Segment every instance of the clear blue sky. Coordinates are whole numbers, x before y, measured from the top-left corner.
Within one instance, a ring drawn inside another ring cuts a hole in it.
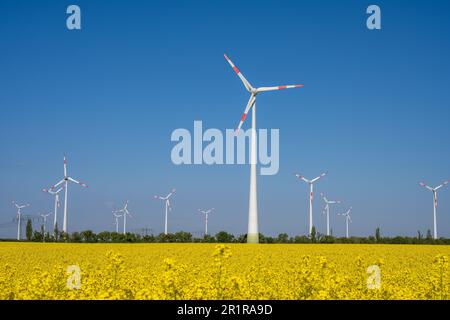
[[[9,221],[16,215],[11,200],[33,204],[24,214],[51,211],[53,198],[39,191],[62,178],[62,156],[68,154],[70,175],[89,184],[87,191],[72,185],[69,198],[70,231],[91,228],[96,231],[112,229],[111,209],[128,199],[134,218],[129,222],[130,230],[146,226],[160,233],[164,227],[163,203],[153,200],[153,194],[165,194],[173,187],[177,188],[169,223],[169,231],[184,230],[194,232],[203,230],[202,217],[196,212],[199,207],[216,207],[216,212],[210,219],[210,232],[225,230],[238,234],[247,232],[249,170],[248,166],[174,166],[170,160],[171,132],[177,128],[192,128],[194,120],[203,120],[204,127],[235,128],[249,96],[223,57],[225,51],[254,86],[305,83],[305,88],[262,95],[258,101],[258,127],[280,129],[280,170],[277,176],[259,176],[260,231],[266,234],[307,234],[308,186],[300,183],[291,174],[297,170],[310,178],[327,169],[330,174],[317,184],[317,189],[345,203],[333,212],[354,208],[351,235],[368,235],[379,225],[384,235],[412,235],[432,228],[432,195],[417,185],[421,179],[433,186],[450,178],[449,118],[450,108],[450,3],[446,1],[286,1],[281,4],[274,1],[43,1],[0,1],[0,225]],[[450,192],[448,188],[439,193],[438,234],[450,237]],[[66,30],[66,7],[77,3],[82,9],[82,31]],[[368,4],[378,4],[382,11],[382,31],[370,31],[365,27]],[[314,216],[318,229],[324,233],[323,204],[316,197]],[[344,219],[332,215],[332,228],[337,236],[344,233]],[[0,227],[0,237],[15,236],[15,227]]]

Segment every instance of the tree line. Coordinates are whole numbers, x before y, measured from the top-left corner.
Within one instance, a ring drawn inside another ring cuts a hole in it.
[[[236,236],[223,230],[213,235],[205,235],[202,237],[194,237],[191,233],[182,231],[167,234],[161,233],[157,235],[142,235],[129,232],[125,234],[114,232],[104,231],[96,233],[91,230],[86,230],[79,232],[74,232],[67,234],[59,230],[57,224],[52,233],[44,231],[43,225],[40,230],[33,230],[32,221],[28,219],[26,227],[26,240],[32,242],[59,242],[82,243],[244,243],[247,241],[246,234]],[[450,244],[450,238],[445,238],[433,239],[432,235],[429,229],[424,236],[419,230],[416,237],[399,236],[393,237],[382,237],[380,228],[376,229],[373,236],[363,237],[349,237],[351,238],[329,236],[318,233],[314,226],[310,236],[300,235],[291,237],[286,233],[281,233],[276,237],[266,236],[260,233],[259,238],[260,243],[273,244],[286,244],[290,243],[297,244],[305,243],[340,244]]]

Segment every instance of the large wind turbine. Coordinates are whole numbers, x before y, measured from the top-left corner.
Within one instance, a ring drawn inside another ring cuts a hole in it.
[[[17,236],[17,240],[21,240],[21,211],[22,209],[30,206],[30,204],[20,205],[19,206],[16,202],[12,201],[13,205],[17,208],[17,217],[18,223]]]
[[[50,194],[54,196],[55,197],[54,206],[54,218],[53,229],[55,230],[57,222],[57,213],[58,209],[60,206],[60,199],[59,194],[64,188],[62,187],[55,191],[44,189],[42,191]]]
[[[437,239],[437,223],[436,219],[437,203],[437,191],[448,184],[449,182],[450,181],[445,181],[445,182],[438,186],[434,188],[431,187],[421,182],[419,184],[423,187],[433,192],[433,238],[436,239]]]
[[[298,174],[295,174],[296,177],[301,180],[309,184],[310,188],[310,197],[309,216],[309,235],[311,235],[313,224],[313,206],[314,192],[313,194],[314,183],[316,182],[327,174],[327,172],[324,172],[319,176],[311,180],[309,180],[302,176]]]
[[[225,53],[224,55],[226,59],[243,83],[246,89],[250,93],[250,97],[244,112],[239,123],[236,132],[237,136],[241,127],[250,109],[252,108],[252,123],[251,136],[250,159],[250,181],[249,204],[248,230],[247,237],[247,243],[259,243],[258,221],[257,198],[257,190],[256,167],[257,162],[256,129],[256,97],[259,93],[284,89],[297,88],[305,86],[302,84],[254,88],[246,79]]]
[[[349,221],[351,223],[352,221],[350,215],[350,213],[352,209],[352,207],[350,207],[345,213],[339,214],[338,215],[344,216],[346,220],[346,238],[349,238],[349,230],[348,225]]]
[[[126,226],[127,216],[133,217],[132,216],[128,210],[128,206],[129,202],[128,199],[125,204],[123,209],[117,210],[119,211],[114,212],[114,214],[119,213],[123,216],[124,221],[123,222],[123,234],[126,234]]]
[[[201,213],[205,216],[205,235],[208,235],[208,220],[209,214],[211,214],[214,210],[214,208],[213,208],[206,210],[199,209],[197,210]]]
[[[64,158],[64,175],[63,179],[49,189],[53,191],[59,186],[63,184],[64,184],[65,195],[64,200],[64,213],[63,228],[63,232],[67,234],[67,222],[68,194],[68,186],[69,182],[72,182],[77,184],[83,187],[88,187],[87,185],[76,180],[68,176],[67,171],[67,160],[65,155]]]
[[[327,222],[327,236],[330,236],[330,221],[329,217],[330,205],[333,204],[338,204],[342,202],[339,200],[329,200],[325,197],[323,193],[321,193],[321,197],[322,197],[326,205],[325,204],[324,211],[322,211],[326,214]]]
[[[168,195],[164,197],[155,195],[154,198],[165,202],[165,233],[167,236],[168,230],[168,210],[171,210],[171,204],[169,198],[175,193],[176,189],[172,189],[172,190]]]

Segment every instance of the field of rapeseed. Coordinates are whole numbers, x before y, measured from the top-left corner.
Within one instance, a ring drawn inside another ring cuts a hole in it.
[[[257,245],[235,244],[226,245],[204,244],[80,244],[0,243],[0,299],[450,299],[449,246],[367,245]]]

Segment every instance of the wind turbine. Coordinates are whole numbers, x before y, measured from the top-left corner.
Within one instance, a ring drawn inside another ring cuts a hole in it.
[[[212,208],[207,210],[198,209],[199,212],[203,214],[204,214],[205,218],[205,235],[209,234],[208,233],[208,220],[209,214],[210,214],[216,209]]]
[[[115,212],[114,215],[117,213],[122,213],[122,215],[124,219],[123,230],[123,234],[126,234],[126,226],[127,216],[130,216],[130,219],[132,216],[128,210],[128,207],[129,201],[127,200],[123,209],[121,209]],[[117,222],[117,217],[116,220]]]
[[[301,84],[254,88],[246,79],[243,75],[228,57],[225,53],[224,56],[230,65],[243,83],[246,90],[250,93],[250,97],[246,107],[236,130],[236,135],[238,135],[241,127],[250,109],[252,108],[252,123],[251,136],[250,159],[250,180],[249,203],[248,231],[247,236],[247,243],[259,243],[258,221],[257,198],[257,190],[256,167],[257,162],[256,130],[256,98],[257,94],[264,92],[303,87],[305,85]]]
[[[20,205],[19,206],[16,202],[12,201],[12,203],[17,209],[17,217],[18,223],[17,236],[17,240],[21,240],[21,211],[22,209],[30,206],[30,204]]]
[[[115,223],[114,223],[116,227],[116,233],[120,232],[119,231],[119,218],[123,216],[122,215],[117,213],[118,212],[113,211],[113,215],[115,218]]]
[[[55,230],[57,222],[57,213],[58,209],[60,206],[60,200],[59,193],[65,188],[63,187],[62,187],[55,191],[44,189],[42,191],[50,194],[54,196],[55,197],[54,206],[54,218],[53,229]]]
[[[67,233],[67,215],[68,201],[67,203],[68,197],[68,186],[69,182],[72,182],[79,185],[83,187],[88,187],[87,185],[76,180],[68,176],[67,171],[67,160],[65,155],[64,158],[64,175],[63,179],[49,189],[53,192],[59,185],[64,184],[65,195],[64,198],[64,212],[63,229],[63,233]]]
[[[51,215],[51,212],[47,214],[40,214],[40,215],[43,219],[44,220],[43,227],[44,234],[43,236],[45,240],[46,225],[47,217]]]
[[[436,219],[437,203],[437,191],[443,187],[447,185],[448,185],[449,181],[445,181],[445,182],[438,186],[434,188],[431,187],[421,182],[419,184],[423,187],[433,192],[433,238],[436,239],[437,239],[437,223]]]
[[[349,230],[348,225],[349,221],[351,223],[352,221],[350,215],[350,213],[352,209],[352,207],[350,207],[345,213],[339,214],[338,215],[344,216],[346,220],[346,238],[349,238]]]
[[[333,204],[339,204],[342,202],[339,200],[329,200],[325,197],[323,193],[321,193],[321,196],[326,204],[324,208],[323,214],[324,213],[326,213],[327,221],[327,236],[330,236],[330,222],[329,217],[330,205]]]
[[[309,184],[310,188],[310,197],[309,216],[309,234],[310,236],[312,232],[313,222],[313,204],[314,192],[313,194],[314,183],[316,182],[327,174],[327,172],[324,172],[319,176],[311,180],[309,180],[302,176],[298,174],[295,174],[296,177],[301,180]]]
[[[168,195],[164,197],[155,195],[154,198],[160,200],[165,201],[165,233],[167,236],[168,230],[168,210],[171,210],[170,197],[175,193],[176,189],[172,189],[172,190]]]

